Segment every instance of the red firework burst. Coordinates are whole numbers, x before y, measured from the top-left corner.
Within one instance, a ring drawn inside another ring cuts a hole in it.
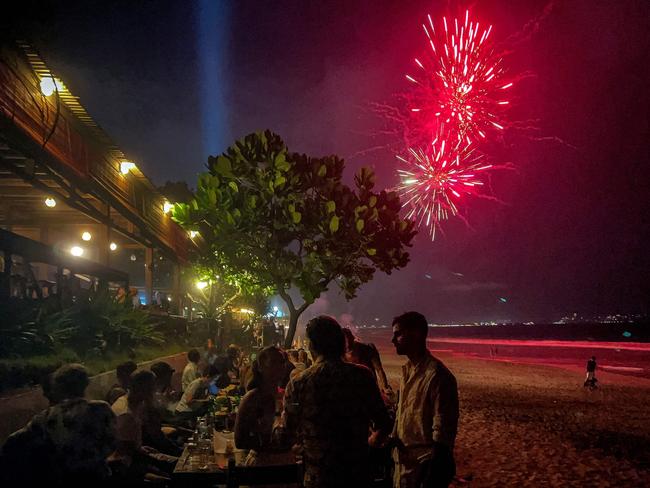
[[[475,153],[471,143],[457,138],[455,132],[440,129],[438,135],[427,149],[408,149],[407,157],[397,156],[400,161],[405,164],[404,169],[397,169],[401,180],[398,189],[404,208],[408,208],[406,217],[415,220],[418,225],[425,225],[430,229],[431,240],[435,238],[436,231],[441,222],[458,213],[457,203],[463,194],[474,194],[483,183],[477,174],[493,166],[481,162],[481,156]]]
[[[470,21],[466,10],[464,22],[455,19],[451,23],[443,16],[442,29],[435,30],[433,20],[428,16],[429,25],[422,24],[431,49],[429,61],[414,60],[422,74],[416,76],[406,75],[407,79],[418,86],[413,95],[410,110],[414,116],[424,138],[432,137],[441,121],[453,129],[460,140],[475,141],[486,137],[486,132],[492,128],[503,130],[505,124],[501,119],[504,109],[510,103],[505,98],[506,91],[514,84],[505,79],[501,56],[496,55],[490,36],[493,26],[483,27],[478,22]]]

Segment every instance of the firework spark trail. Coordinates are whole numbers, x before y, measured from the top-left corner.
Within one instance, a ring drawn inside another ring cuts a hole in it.
[[[398,189],[404,206],[407,210],[406,218],[415,220],[418,225],[424,225],[429,228],[431,239],[435,239],[436,231],[444,220],[459,215],[457,204],[463,194],[475,194],[483,184],[480,174],[493,166],[483,162],[481,156],[476,154],[471,142],[458,139],[454,131],[445,129],[443,125],[429,147],[425,149],[409,148],[407,157],[396,156],[405,166],[397,171],[401,179]]]
[[[463,18],[450,20],[443,16],[442,25],[436,28],[430,15],[427,23],[422,25],[430,50],[427,60],[414,59],[419,75],[406,74],[406,78],[415,85],[412,102],[410,108],[415,124],[419,125],[424,139],[435,133],[438,124],[442,122],[455,129],[458,137],[469,142],[485,138],[488,130],[494,129],[503,130],[505,123],[502,118],[503,111],[510,103],[506,98],[507,92],[513,85],[513,81],[506,79],[501,56],[495,53],[491,36],[492,26],[484,26],[470,19],[468,10]]]

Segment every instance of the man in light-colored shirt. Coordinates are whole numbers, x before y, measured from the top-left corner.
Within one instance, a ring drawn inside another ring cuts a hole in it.
[[[192,382],[200,377],[200,373],[199,371],[198,364],[200,360],[200,352],[196,349],[191,349],[187,355],[188,359],[188,363],[185,367],[182,374],[181,387],[182,391],[185,391]]]
[[[458,425],[459,411],[457,385],[455,377],[442,363],[429,352],[426,346],[428,323],[424,316],[416,312],[408,312],[394,319],[392,340],[398,354],[408,356],[408,361],[402,368],[397,415],[393,433],[393,458],[395,462],[394,488],[414,488],[422,486],[437,488],[447,488],[456,473],[453,452]]]

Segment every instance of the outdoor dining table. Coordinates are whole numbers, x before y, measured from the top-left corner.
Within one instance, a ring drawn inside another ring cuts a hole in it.
[[[221,485],[231,488],[235,488],[241,485],[253,486],[257,484],[288,483],[296,483],[296,486],[301,486],[302,476],[302,464],[259,466],[243,466],[248,451],[236,450],[230,453],[211,453],[207,455],[200,455],[186,446],[176,465],[172,475],[172,483],[174,487],[191,487],[196,488]]]

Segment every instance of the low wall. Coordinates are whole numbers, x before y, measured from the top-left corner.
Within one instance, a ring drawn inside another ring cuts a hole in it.
[[[41,386],[6,397],[0,398],[0,446],[11,433],[21,428],[37,413],[48,407],[48,401],[43,395]],[[117,381],[116,372],[114,370],[91,377],[89,386],[86,392],[86,398],[96,400],[103,400],[107,392]],[[175,355],[158,358],[138,364],[138,369],[148,369],[154,362],[161,361],[169,363],[175,371],[172,381],[174,388],[180,389],[180,380],[183,369],[187,362],[186,353],[180,353]]]

